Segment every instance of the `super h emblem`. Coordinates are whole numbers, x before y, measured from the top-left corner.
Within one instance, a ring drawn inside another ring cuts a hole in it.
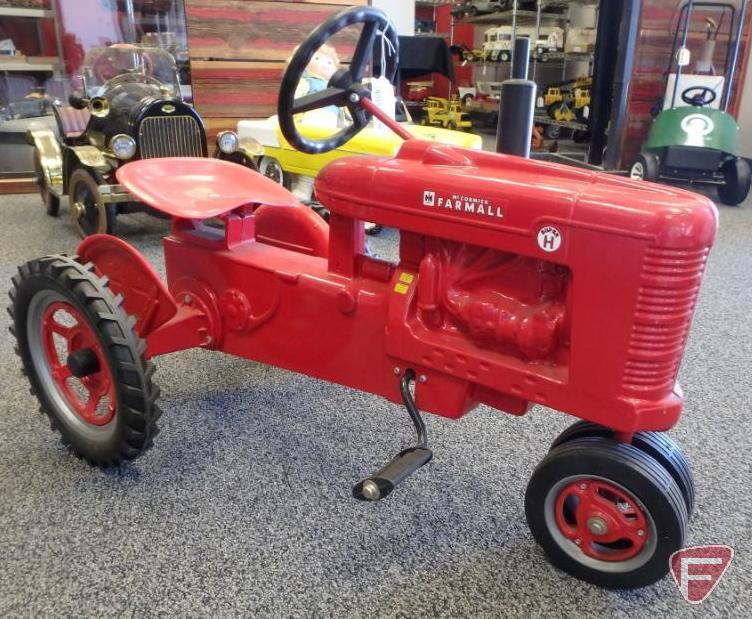
[[[549,253],[557,251],[561,245],[562,237],[560,231],[556,228],[552,226],[545,226],[539,230],[537,237],[538,246],[544,251]]]

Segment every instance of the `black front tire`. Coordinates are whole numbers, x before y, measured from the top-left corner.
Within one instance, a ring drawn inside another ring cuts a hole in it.
[[[660,165],[657,155],[647,152],[638,154],[630,167],[629,175],[632,180],[641,180],[653,182],[657,181],[659,177]]]
[[[658,581],[668,573],[670,555],[683,547],[688,516],[682,495],[672,477],[652,458],[635,447],[595,437],[574,439],[552,449],[533,472],[525,497],[525,511],[532,534],[554,565],[577,578],[605,588],[630,589],[646,586]],[[605,513],[599,524],[596,516]]]
[[[31,261],[21,266],[12,281],[10,313],[12,320],[11,331],[17,339],[17,351],[31,385],[31,391],[39,400],[41,411],[49,417],[52,429],[60,432],[64,444],[91,465],[107,467],[135,459],[151,447],[158,432],[156,421],[162,413],[155,403],[160,390],[151,382],[155,366],[144,358],[145,344],[134,331],[135,319],[124,312],[121,297],[113,294],[104,278],[97,277],[92,264],[83,265],[73,258],[56,255]],[[82,346],[95,354],[95,366],[83,379],[71,369],[71,354],[82,352]]]
[[[218,149],[214,157],[221,160],[227,161],[241,165],[254,171],[259,171],[258,165],[256,163],[252,158],[240,152],[234,152],[230,154],[226,154]]]
[[[722,203],[731,206],[736,206],[745,200],[750,190],[750,186],[752,183],[752,176],[749,165],[745,159],[739,157],[727,160],[721,167],[721,171],[724,176],[724,184],[718,185],[717,192]]]
[[[116,234],[117,205],[112,203],[104,203],[98,186],[104,182],[95,172],[90,171],[82,166],[77,166],[70,175],[68,194],[71,217],[78,232],[82,238],[95,234]]]
[[[675,442],[663,432],[648,431],[634,433],[631,445],[652,457],[668,471],[681,491],[689,515],[693,513],[695,501],[695,486],[689,463],[685,455]],[[566,428],[554,441],[549,449],[553,449],[569,441],[587,437],[612,438],[613,434],[611,429],[591,422],[579,421]]]

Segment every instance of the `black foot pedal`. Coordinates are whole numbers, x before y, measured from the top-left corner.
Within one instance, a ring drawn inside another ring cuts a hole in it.
[[[415,404],[408,386],[415,376],[413,370],[408,369],[403,376],[400,384],[403,401],[416,429],[417,437],[417,444],[400,452],[388,463],[371,476],[357,483],[353,488],[353,496],[357,499],[367,501],[375,501],[386,497],[402,481],[414,473],[432,459],[433,453],[427,446],[427,435],[425,425]]]

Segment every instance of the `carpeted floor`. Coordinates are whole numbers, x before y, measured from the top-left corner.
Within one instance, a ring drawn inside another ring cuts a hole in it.
[[[65,452],[28,393],[2,312],[0,343],[0,617],[80,616],[429,617],[603,617],[752,616],[752,472],[750,468],[752,327],[752,201],[744,208],[721,208],[721,235],[713,253],[682,374],[687,400],[686,415],[672,434],[691,457],[699,493],[687,543],[727,543],[737,550],[733,564],[711,598],[696,610],[682,600],[670,576],[651,588],[630,592],[607,592],[580,582],[550,567],[528,531],[522,510],[526,480],[554,437],[572,420],[541,408],[520,419],[482,408],[457,423],[429,417],[427,423],[435,460],[380,504],[363,504],[350,498],[351,484],[383,462],[411,439],[405,412],[377,398],[287,372],[204,351],[185,352],[158,359],[156,380],[162,389],[162,431],[153,450],[132,465],[105,472],[91,468]],[[0,196],[0,280],[5,288],[18,263],[48,253],[73,251],[77,240],[67,217],[47,218],[36,196]],[[160,239],[166,223],[141,215],[121,218],[121,233],[161,269]],[[394,238],[387,232],[375,243],[376,251],[388,255]]]

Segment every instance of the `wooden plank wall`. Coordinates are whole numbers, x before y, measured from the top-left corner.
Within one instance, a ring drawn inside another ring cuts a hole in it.
[[[348,6],[359,4],[368,4],[368,0],[251,0],[185,0],[194,103],[206,122],[212,152],[214,148],[213,138],[219,130],[234,129],[239,119],[265,117],[275,113],[278,90],[286,59],[311,30],[330,16]],[[352,32],[336,40],[336,46],[340,57],[346,60],[358,33]]]
[[[639,150],[646,137],[652,117],[649,111],[663,94],[665,87],[665,74],[671,53],[674,30],[678,21],[677,0],[643,0],[641,12],[638,39],[628,105],[629,121],[627,125],[621,160],[622,167],[628,166]],[[745,72],[741,68],[749,54],[749,39],[752,11],[748,11],[742,46],[740,48],[735,82],[733,87],[729,110],[732,114],[736,113],[741,96],[742,85],[740,81]],[[719,32],[715,53],[716,65],[722,71],[728,33],[728,23]],[[692,25],[696,30],[702,12],[696,9]],[[697,50],[700,44],[689,44],[690,49]],[[700,32],[692,34],[697,38],[705,38]]]

